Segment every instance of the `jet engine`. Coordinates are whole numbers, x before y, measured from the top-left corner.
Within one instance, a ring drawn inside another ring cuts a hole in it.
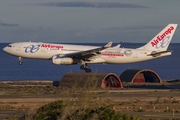
[[[73,59],[68,57],[64,57],[54,56],[52,58],[52,63],[58,65],[66,65],[77,64],[78,62],[78,60],[77,59]]]

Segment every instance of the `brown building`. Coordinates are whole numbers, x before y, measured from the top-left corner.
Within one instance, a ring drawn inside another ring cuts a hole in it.
[[[121,80],[120,79],[116,74],[112,73],[68,73],[64,75],[60,81],[59,86],[71,88],[74,86],[79,87],[87,87],[89,86],[94,87],[99,87],[103,88],[110,87],[118,88],[122,88]]]
[[[145,69],[129,69],[125,71],[120,75],[120,78],[122,82],[124,82],[122,81],[135,83],[139,82],[141,83],[145,82],[149,82],[160,83],[162,82],[158,74],[151,70]]]

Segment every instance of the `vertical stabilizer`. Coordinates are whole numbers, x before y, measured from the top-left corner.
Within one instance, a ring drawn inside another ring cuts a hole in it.
[[[170,24],[168,25],[159,33],[149,42],[145,45],[139,48],[136,49],[143,49],[157,51],[166,51],[170,43],[176,29],[178,25],[179,24]]]

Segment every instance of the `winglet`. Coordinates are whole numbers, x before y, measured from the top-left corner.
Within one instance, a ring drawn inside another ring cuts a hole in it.
[[[110,48],[113,42],[109,42],[108,44],[104,46],[104,47],[108,48],[109,46]]]
[[[115,48],[120,48],[121,44],[117,44],[119,45],[112,47]]]

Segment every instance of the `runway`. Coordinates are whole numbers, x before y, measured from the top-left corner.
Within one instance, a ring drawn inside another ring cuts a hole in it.
[[[140,112],[128,112],[128,115],[131,116],[132,115],[133,116],[137,116],[139,118],[144,119],[148,119],[149,120],[150,118],[153,119],[151,118],[162,119],[175,119],[180,118],[180,113],[174,113],[174,117],[172,111],[170,114],[169,112],[163,113],[148,112],[142,112],[144,113]]]
[[[108,92],[112,94],[109,94],[109,97],[158,97],[156,96],[161,97],[169,97],[167,96],[175,97],[180,96],[180,93],[179,92],[175,93],[171,92],[173,90],[169,89],[134,89],[130,90],[127,89],[123,90],[102,90],[86,91],[87,92],[102,93],[106,93]],[[10,98],[8,99],[17,98],[56,98],[54,97],[58,98],[62,98],[65,96],[62,94],[50,94],[46,95],[0,95],[0,99],[7,98],[7,99]],[[97,96],[104,96],[104,94],[100,94]],[[151,92],[155,92],[156,93],[151,93]],[[81,91],[77,91],[77,93],[79,92]],[[72,97],[74,96],[72,93]],[[161,93],[166,93],[164,94]]]
[[[174,115],[173,117],[173,113],[161,113],[145,112],[141,113],[143,112],[128,112],[128,114],[130,116],[136,116],[137,118],[146,119],[152,118],[161,119],[175,119],[180,118],[180,113],[174,113]],[[21,116],[26,112],[20,111],[12,111],[0,110],[0,119],[4,119],[10,116]],[[127,112],[122,112],[122,114],[123,114],[127,113]]]

